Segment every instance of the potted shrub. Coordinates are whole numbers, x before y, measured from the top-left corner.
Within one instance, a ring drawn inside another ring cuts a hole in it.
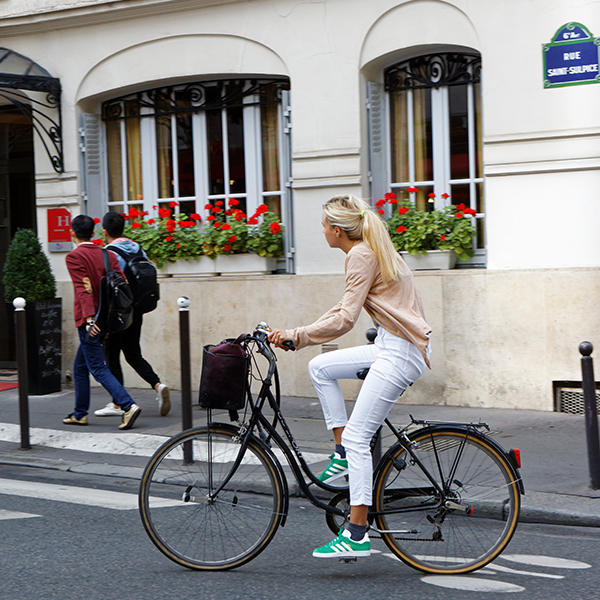
[[[23,297],[26,301],[28,369],[28,379],[29,393],[33,395],[46,394],[61,391],[62,298],[56,298],[56,283],[47,257],[43,252],[37,236],[31,229],[21,229],[16,232],[8,250],[3,270],[4,299],[9,305],[9,310],[13,312],[12,301],[17,297]],[[14,319],[10,319],[10,323],[14,324]]]
[[[473,256],[473,238],[476,232],[471,220],[476,214],[474,210],[467,207],[463,204],[447,206],[443,208],[429,211],[419,210],[408,200],[397,200],[395,193],[389,193],[384,199],[377,202],[380,214],[384,213],[383,207],[386,203],[392,205],[392,215],[387,222],[388,229],[395,247],[403,256],[411,268],[428,269],[453,268],[456,259],[465,260]],[[421,262],[420,258],[429,255],[426,263]],[[409,191],[416,191],[416,188],[409,188]],[[444,193],[443,198],[449,198]],[[429,196],[433,199],[433,194]]]

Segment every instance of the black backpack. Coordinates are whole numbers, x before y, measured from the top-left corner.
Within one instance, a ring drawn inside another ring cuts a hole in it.
[[[105,275],[101,278],[98,310],[94,319],[103,333],[115,333],[127,329],[133,321],[133,295],[127,280],[118,272],[111,268],[107,250],[102,248],[103,259],[105,268]]]
[[[135,309],[141,313],[147,313],[153,311],[157,306],[158,301],[160,297],[156,266],[144,256],[141,246],[135,254],[131,254],[116,245],[110,245],[109,249],[113,251],[123,258],[126,262],[124,273],[130,285],[133,295]]]

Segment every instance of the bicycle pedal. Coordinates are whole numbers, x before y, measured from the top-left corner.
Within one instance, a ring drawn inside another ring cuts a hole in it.
[[[340,557],[338,560],[341,562],[348,563],[353,562],[357,562],[357,557]]]

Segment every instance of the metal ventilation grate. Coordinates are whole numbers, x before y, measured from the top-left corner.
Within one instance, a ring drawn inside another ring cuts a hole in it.
[[[585,410],[583,389],[581,389],[581,385],[579,382],[579,387],[568,387],[559,385],[555,385],[555,412],[559,412],[571,414],[584,414]],[[600,414],[600,393],[596,391],[597,412]]]

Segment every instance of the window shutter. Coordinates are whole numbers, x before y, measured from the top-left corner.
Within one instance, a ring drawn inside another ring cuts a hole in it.
[[[101,121],[98,115],[83,113],[80,116],[80,127],[81,173],[81,187],[82,209],[85,214],[101,218],[105,210],[106,203],[104,179],[101,126]]]
[[[369,176],[371,200],[372,204],[382,197],[389,191],[388,187],[387,160],[387,135],[385,115],[385,94],[382,83],[367,82],[367,101],[369,156]]]

